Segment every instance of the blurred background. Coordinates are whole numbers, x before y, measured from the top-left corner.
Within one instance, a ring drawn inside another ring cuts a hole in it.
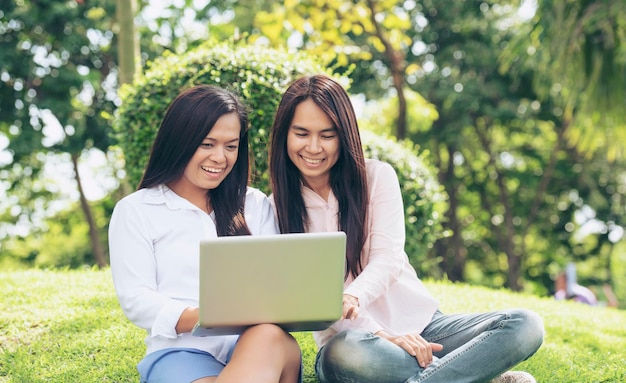
[[[446,200],[437,219],[441,229],[424,251],[426,256],[411,259],[422,278],[438,278],[547,296],[556,294],[558,280],[569,264],[575,265],[576,283],[591,289],[600,304],[611,304],[613,294],[621,308],[626,307],[626,241],[623,235],[626,217],[626,9],[622,0],[489,1],[375,0],[289,0],[282,2],[255,0],[0,0],[0,269],[107,267],[107,225],[114,203],[137,187],[128,180],[124,154],[111,132],[121,100],[117,91],[147,70],[151,62],[165,55],[182,55],[207,41],[234,41],[251,46],[304,52],[347,80],[362,130],[407,143],[426,161]]]

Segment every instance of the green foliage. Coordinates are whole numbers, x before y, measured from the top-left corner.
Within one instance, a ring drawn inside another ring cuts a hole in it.
[[[3,180],[9,177],[12,186],[7,189],[10,213],[5,213],[5,201],[0,202],[0,216],[10,215],[9,220],[24,227],[36,226],[58,197],[51,183],[45,182],[44,165],[48,165],[53,153],[67,160],[91,149],[106,150],[110,143],[110,116],[115,108],[116,46],[111,28],[114,24],[115,0],[76,1],[20,0],[16,1],[2,1],[0,8],[0,139],[8,138],[8,145],[2,148],[4,157],[0,165]],[[95,256],[100,262],[105,255],[98,252],[99,247],[94,245]]]
[[[405,51],[410,50],[413,43],[410,30],[420,30],[422,26],[415,25],[416,16],[424,6],[419,2],[409,2],[397,0],[390,0],[370,2],[342,0],[328,1],[321,7],[318,1],[305,0],[301,1],[271,2],[273,8],[255,13],[253,34],[269,40],[271,44],[280,46],[291,37],[295,32],[300,39],[290,39],[289,43],[316,56],[321,57],[340,73],[349,69],[357,93],[366,94],[368,98],[379,97],[392,87],[390,53],[389,49],[393,49],[396,61],[403,62]]]
[[[36,245],[39,253],[35,261],[35,266],[40,267],[70,267],[74,268],[79,267],[86,263],[87,259],[91,258],[91,248],[89,243],[88,226],[84,221],[83,216],[77,215],[82,213],[77,210],[73,218],[79,218],[71,220],[48,222],[48,230],[40,234]],[[55,217],[58,218],[66,218],[64,217]]]
[[[398,96],[393,96],[367,102],[367,106],[363,112],[363,116],[360,122],[360,126],[367,129],[383,135],[393,135],[396,129],[397,122],[398,100]],[[407,135],[414,135],[420,132],[430,129],[434,121],[439,118],[436,108],[418,93],[406,88],[405,93],[406,102],[411,106],[407,111]]]
[[[599,152],[611,159],[623,158],[626,153],[625,143],[626,121],[624,112],[626,105],[626,8],[621,0],[601,1],[561,1],[545,0],[537,3],[536,16],[526,25],[520,26],[518,35],[501,51],[502,72],[515,72],[517,78],[532,72],[532,86],[542,100],[551,99],[558,107],[554,112],[572,125],[566,134],[578,150],[590,153]]]
[[[107,82],[116,56],[112,42],[113,34],[108,30],[112,22],[110,15],[115,15],[115,2],[111,0],[95,0],[88,3],[22,0],[15,2],[4,1],[0,13],[0,60],[3,64],[0,85],[0,133],[4,133],[10,140],[9,148],[16,162],[36,151],[65,152],[76,153],[92,147],[103,149],[108,146],[108,121],[104,117],[112,112],[114,105]],[[46,135],[50,117],[46,118],[42,112],[46,110],[58,121],[63,131],[53,144]]]
[[[222,86],[237,93],[250,109],[250,135],[251,152],[254,158],[253,184],[265,192],[269,192],[269,176],[267,172],[267,145],[275,111],[283,91],[290,82],[304,74],[327,72],[312,59],[296,53],[289,53],[283,50],[267,49],[241,43],[218,43],[210,41],[195,49],[179,56],[167,54],[151,63],[144,76],[138,79],[130,86],[121,88],[122,104],[119,109],[114,127],[117,141],[124,154],[127,165],[127,173],[131,185],[138,185],[150,152],[150,148],[168,104],[184,89],[197,84],[210,84]]]
[[[34,228],[27,236],[13,236],[2,241],[2,247],[0,251],[0,264],[3,270],[13,270],[27,267],[44,268],[79,268],[85,265],[94,263],[93,251],[89,240],[88,225],[84,219],[84,215],[78,204],[76,203],[41,222],[41,227]],[[112,198],[106,198],[92,204],[92,210],[96,223],[102,234],[102,243],[106,240],[105,236],[111,209]]]
[[[608,190],[598,180],[610,180],[623,174],[623,167],[610,172],[601,169],[593,176],[586,175],[598,166],[576,156],[562,137],[569,126],[557,97],[541,97],[533,85],[536,80],[548,88],[557,83],[535,72],[499,72],[502,48],[516,37],[517,27],[502,28],[502,20],[516,7],[473,0],[446,3],[443,7],[430,2],[414,9],[423,20],[424,27],[407,32],[423,45],[423,49],[410,50],[406,58],[416,70],[406,75],[409,86],[435,106],[439,116],[430,129],[412,132],[409,136],[431,155],[431,162],[438,167],[439,181],[444,185],[452,207],[446,214],[445,227],[453,234],[436,244],[443,261],[442,267],[451,279],[492,286],[508,286],[544,294],[553,286],[552,276],[562,268],[568,259],[602,255],[602,247],[573,245],[575,218],[586,204],[596,212],[599,220],[622,227],[620,215],[607,214],[606,203],[623,214],[622,192],[610,182],[612,197],[607,195]],[[547,45],[563,46],[561,40],[540,42]],[[522,44],[520,51],[526,54],[528,44]],[[607,269],[605,265],[595,269],[594,274]],[[585,189],[606,189],[589,193]],[[569,75],[570,80],[577,81],[579,77]],[[519,38],[526,40],[528,36],[519,33]]]
[[[60,193],[53,180],[44,170],[45,165],[53,163],[53,155],[49,154],[34,153],[30,155],[22,157],[19,163],[14,164],[6,169],[0,169],[0,189],[4,197],[0,199],[0,241],[4,240],[6,236],[10,236],[13,229],[19,225],[32,226],[36,225],[38,221],[48,208],[50,202],[60,198]]]
[[[616,276],[622,276],[626,275],[626,241],[621,241],[615,248],[613,253],[611,273]],[[619,307],[626,310],[626,278],[615,278],[613,282],[613,289],[616,296],[617,296],[620,303]]]
[[[366,158],[378,159],[390,163],[397,173],[402,193],[405,211],[406,237],[405,249],[412,264],[419,273],[423,275],[435,276],[439,274],[436,266],[440,262],[440,258],[429,253],[435,241],[443,236],[441,221],[447,207],[445,191],[434,177],[435,172],[426,159],[428,154],[417,147],[409,141],[398,141],[392,138],[377,135],[366,130],[362,130],[361,134]]]
[[[139,381],[135,365],[145,354],[144,332],[125,318],[116,299],[109,269],[76,271],[48,271],[34,270],[11,273],[0,273],[0,381],[8,383],[79,382],[128,382]],[[515,368],[530,371],[540,382],[560,383],[581,382],[623,382],[626,378],[626,362],[623,352],[626,347],[626,312],[604,308],[595,308],[571,302],[556,302],[550,299],[447,282],[425,281],[426,285],[442,303],[442,310],[447,313],[487,311],[512,307],[524,307],[534,310],[543,317],[546,330],[544,344],[532,358]],[[304,383],[317,383],[313,369],[316,348],[310,333],[294,333],[303,353]]]

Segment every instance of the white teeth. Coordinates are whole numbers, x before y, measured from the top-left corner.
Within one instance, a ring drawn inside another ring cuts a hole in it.
[[[316,165],[322,162],[322,159],[318,160],[302,157],[303,160],[307,163],[314,165]]]
[[[203,170],[212,173],[220,173],[224,170],[223,169],[217,168],[205,167],[201,167]]]

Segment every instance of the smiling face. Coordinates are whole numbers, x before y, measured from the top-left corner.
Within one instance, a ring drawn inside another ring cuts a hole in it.
[[[330,190],[330,171],[339,159],[340,153],[340,144],[338,132],[333,123],[323,110],[315,104],[314,100],[308,99],[297,105],[287,136],[287,151],[290,159],[300,172],[304,183],[319,194],[326,198],[324,190]]]
[[[175,193],[193,203],[204,210],[207,209],[207,190],[216,189],[232,170],[238,156],[240,129],[240,121],[238,115],[234,113],[222,115],[217,121],[196,151],[185,168],[183,175],[177,180],[168,185]]]

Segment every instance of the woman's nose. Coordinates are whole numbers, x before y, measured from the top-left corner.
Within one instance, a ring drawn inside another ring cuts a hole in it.
[[[317,153],[321,151],[322,149],[322,147],[318,138],[314,137],[312,137],[309,141],[307,150],[312,153]]]
[[[210,159],[215,162],[220,163],[224,161],[226,157],[224,149],[220,147],[216,147],[211,154]]]

